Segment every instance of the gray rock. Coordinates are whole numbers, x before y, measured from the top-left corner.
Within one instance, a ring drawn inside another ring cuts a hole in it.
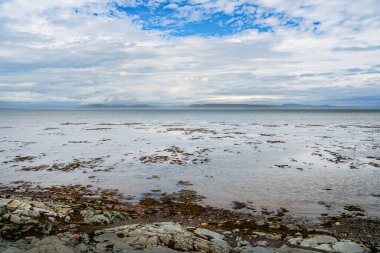
[[[288,246],[288,248],[298,248],[296,247],[304,248],[310,251],[317,250],[323,250],[328,252],[351,253],[366,253],[371,251],[367,248],[354,242],[346,240],[339,241],[335,238],[331,236],[323,235],[319,235],[303,239],[302,237],[292,238],[287,241],[287,247],[283,247],[285,251],[280,252],[292,252],[290,251],[286,251]]]
[[[286,227],[286,228],[290,230],[299,230],[299,227],[293,224],[288,224],[284,226]]]
[[[89,251],[89,246],[83,243],[81,243],[77,245],[76,248],[78,250],[80,251],[78,252],[84,253]]]
[[[92,224],[108,224],[113,223],[118,221],[122,221],[129,220],[130,218],[129,214],[115,211],[111,211],[93,210],[83,210],[80,212],[83,218],[85,223]]]
[[[286,245],[282,246],[281,248],[276,250],[276,253],[319,253],[322,251],[317,251],[305,249],[299,248],[290,247]]]
[[[86,223],[93,224],[110,224],[111,222],[108,218],[103,215],[98,214],[90,217],[85,217],[84,220]]]
[[[4,248],[1,248],[0,246],[0,252],[5,253],[25,253],[28,251],[21,249],[11,246],[8,247]]]
[[[334,251],[344,253],[359,253],[370,252],[370,250],[361,245],[355,243],[351,241],[342,240],[342,241],[335,243],[332,247]]]
[[[5,214],[6,212],[6,205],[2,203],[0,203],[0,216]]]
[[[274,225],[270,225],[269,228],[275,229],[279,229],[281,226],[278,224],[272,224]]]
[[[67,242],[60,240],[58,237],[54,236],[48,236],[50,237],[46,237],[39,241],[34,244],[32,249],[27,252],[30,253],[80,253],[80,250],[76,249],[73,245],[69,245]]]
[[[283,237],[279,234],[267,234],[265,237],[270,240],[279,240]]]
[[[255,247],[253,253],[275,253],[276,251],[276,250],[272,248],[260,247]]]
[[[330,236],[322,235],[318,235],[316,236],[304,239],[302,238],[293,238],[288,240],[288,243],[292,245],[299,245],[303,247],[314,248],[326,250],[332,249],[329,246],[339,241],[335,238]]]
[[[2,216],[4,220],[9,220],[11,218],[11,214],[7,213]]]
[[[0,252],[3,253],[26,253],[27,247],[28,245],[26,241],[24,240],[19,240],[15,242],[10,242],[0,239]]]
[[[267,234],[263,232],[256,231],[252,233],[255,235],[265,237]]]
[[[236,252],[243,253],[275,253],[276,251],[276,250],[272,248],[263,247],[257,246],[259,247],[253,247],[250,245],[245,245],[247,246],[236,248],[234,248],[235,253]]]
[[[247,241],[239,240],[237,243],[237,247],[243,247],[251,244]]]
[[[254,222],[257,223],[255,224],[259,226],[263,226],[267,223],[266,222],[265,220],[262,220]]]
[[[98,242],[99,247],[103,248],[112,247],[115,249],[122,249],[131,245],[139,245],[144,247],[166,247],[181,251],[195,251],[221,253],[225,253],[229,252],[230,248],[225,240],[223,235],[201,228],[187,228],[177,223],[171,222],[164,222],[145,225],[136,224],[124,226],[98,231],[96,233],[94,240]]]
[[[37,223],[34,219],[33,221],[30,217],[15,215],[17,214],[11,214],[10,221],[13,223],[22,225],[25,224],[30,224]]]
[[[34,217],[38,217],[42,214],[49,216],[60,217],[64,217],[69,214],[74,213],[71,207],[66,205],[56,204],[51,203],[49,204],[41,202],[25,200],[10,199],[6,199],[0,198],[0,205],[5,205],[7,210],[19,215],[23,216]]]
[[[266,241],[258,241],[257,244],[259,246],[267,246],[268,244],[268,242]]]

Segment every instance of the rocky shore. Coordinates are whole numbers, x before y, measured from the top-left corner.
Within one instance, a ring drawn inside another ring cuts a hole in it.
[[[84,252],[181,252],[185,251],[198,252],[229,253],[229,252],[244,253],[272,253],[277,252],[281,253],[294,252],[306,253],[321,252],[334,252],[351,253],[372,252],[369,248],[354,242],[347,240],[339,240],[333,236],[323,235],[319,235],[303,238],[301,234],[293,236],[287,236],[284,240],[285,243],[279,248],[267,247],[267,239],[276,240],[280,236],[257,232],[253,236],[265,238],[254,245],[240,237],[236,239],[236,245],[232,246],[228,243],[226,236],[221,233],[217,233],[203,228],[187,227],[175,222],[162,222],[142,225],[138,224],[120,226],[109,229],[97,230],[92,237],[85,233],[79,233],[73,234],[67,232],[56,235],[43,237],[44,238],[30,237],[13,242],[2,240],[0,246],[1,252],[55,252],[59,253]]]
[[[56,186],[43,188],[34,186],[26,182],[19,182],[12,187],[0,187],[0,252],[14,253],[29,252],[41,253],[48,252],[66,253],[71,252],[193,252],[237,253],[248,252],[252,253],[293,252],[307,253],[320,252],[334,252],[349,253],[380,252],[380,221],[359,216],[323,217],[313,222],[293,218],[286,215],[286,210],[278,210],[267,215],[255,215],[234,210],[226,210],[202,206],[198,202],[202,197],[195,192],[187,190],[169,194],[161,193],[157,196],[150,196],[134,204],[126,203],[125,198],[116,191],[112,190],[93,189],[89,186]]]

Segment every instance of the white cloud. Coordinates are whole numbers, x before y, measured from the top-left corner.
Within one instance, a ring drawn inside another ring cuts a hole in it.
[[[202,102],[211,103],[250,103],[275,100],[283,99],[283,97],[282,96],[256,95],[252,95],[248,96],[244,95],[234,95],[230,96],[218,96],[212,97],[202,100]]]
[[[106,1],[84,0],[53,1],[39,0],[28,2],[17,0],[8,0],[0,4],[0,102],[36,102],[51,101],[88,103],[195,103],[204,101],[215,102],[257,102],[290,101],[306,103],[310,101],[327,99],[331,95],[340,96],[346,89],[355,90],[355,95],[366,95],[379,88],[379,71],[368,71],[379,64],[380,52],[377,48],[380,44],[380,7],[375,0],[354,1],[338,0],[288,1],[281,0],[257,1],[260,6],[286,13],[290,17],[302,17],[301,27],[292,29],[280,25],[282,21],[274,17],[258,20],[273,26],[273,32],[260,33],[256,30],[248,30],[232,35],[221,37],[174,37],[163,31],[144,31],[126,15],[115,10],[113,15],[108,15],[110,8]],[[199,7],[177,7],[184,14],[189,14],[190,20],[199,20],[216,11],[232,14],[243,1],[215,1],[191,0]],[[312,30],[314,21],[320,22],[317,33]],[[361,69],[354,73],[347,73],[352,68]],[[129,6],[137,5],[136,1],[128,1]],[[169,7],[174,8],[180,1],[175,1]],[[156,0],[152,5],[158,5]],[[75,12],[75,7],[81,11]]]
[[[31,103],[40,102],[52,102],[56,103],[65,102],[77,102],[73,99],[59,96],[47,96],[43,94],[35,92],[0,92],[0,101],[9,102],[33,102]]]

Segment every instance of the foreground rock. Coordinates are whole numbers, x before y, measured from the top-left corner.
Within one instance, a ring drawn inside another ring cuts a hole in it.
[[[339,241],[339,240],[331,236],[323,235],[318,235],[308,238],[290,238],[285,245],[280,248],[277,252],[281,253],[302,252],[328,252],[351,253],[369,253],[371,250],[363,246],[354,242],[347,240],[343,240]]]
[[[121,248],[117,250],[111,249],[102,249],[95,244],[90,244],[82,242],[79,240],[73,239],[69,237],[64,237],[50,236],[44,238],[40,240],[34,238],[30,243],[24,240],[20,240],[16,242],[12,243],[6,242],[4,241],[0,242],[0,252],[5,253],[81,253],[90,252],[94,253],[115,252],[129,252],[133,253],[144,252],[156,253],[173,252],[178,252],[173,250],[165,248],[141,247],[127,244],[123,244]]]
[[[75,236],[65,233],[59,237],[55,236],[49,236],[41,239],[33,238],[30,240],[19,240],[15,242],[3,241],[0,242],[0,252],[15,253],[21,253],[25,252],[32,253],[58,253],[101,252],[181,252],[186,251],[224,253],[232,252],[231,248],[225,240],[223,235],[205,229],[197,228],[185,227],[177,223],[168,222],[143,225],[137,224],[117,227],[104,230],[96,231],[96,235],[91,241],[88,235],[82,233]]]
[[[43,252],[158,252],[271,253],[278,253],[298,252],[303,253],[324,252],[353,253],[380,252],[380,221],[372,219],[363,219],[345,216],[325,218],[322,223],[303,223],[289,217],[284,219],[286,208],[277,210],[261,216],[248,213],[202,206],[198,202],[204,197],[191,190],[185,189],[170,194],[151,190],[156,196],[143,198],[138,204],[127,203],[116,190],[95,189],[90,186],[54,186],[46,188],[34,187],[27,183],[22,182],[14,187],[0,187],[0,252],[30,252],[34,253]]]
[[[93,238],[84,233],[78,234],[71,234],[67,232],[56,236],[49,236],[39,239],[34,237],[14,242],[5,241],[5,240],[0,241],[0,252],[9,253],[70,253],[91,252],[95,253],[114,252],[126,253],[127,252],[191,252],[214,253],[292,253],[307,253],[328,252],[351,253],[370,253],[369,249],[359,244],[345,240],[340,241],[334,237],[330,236],[322,235],[313,236],[308,238],[296,237],[289,237],[284,245],[277,249],[268,247],[258,246],[252,246],[248,241],[239,240],[235,248],[230,246],[223,235],[203,228],[186,227],[178,223],[170,222],[163,222],[143,225],[139,224],[127,225],[96,231]]]
[[[130,225],[99,231],[94,239],[102,249],[112,248],[116,251],[122,250],[127,245],[139,245],[145,247],[149,246],[156,247],[165,247],[180,251],[195,251],[204,252],[227,253],[231,250],[223,235],[201,228],[185,227],[177,223],[169,222],[162,223],[156,223],[149,225],[142,225],[138,224],[134,225]]]
[[[108,224],[116,222],[129,220],[133,218],[131,214],[132,213],[112,210],[96,210],[91,207],[84,207],[87,209],[81,210],[78,207],[74,206],[51,202],[46,203],[24,199],[8,199],[0,198],[0,238],[15,239],[32,234],[50,234],[76,224],[86,225],[95,225]]]

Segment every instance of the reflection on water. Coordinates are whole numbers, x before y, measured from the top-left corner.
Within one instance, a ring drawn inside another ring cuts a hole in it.
[[[32,181],[43,185],[66,184],[88,184],[105,188],[116,188],[127,195],[135,195],[138,200],[142,193],[155,189],[171,192],[181,189],[192,189],[207,197],[204,203],[230,209],[232,201],[246,202],[251,206],[273,208],[286,207],[295,215],[313,215],[323,213],[338,213],[346,205],[355,205],[363,207],[369,216],[380,216],[380,113],[375,111],[256,111],[66,111],[0,110],[0,182],[4,184],[19,180]],[[189,184],[177,184],[178,180]]]

